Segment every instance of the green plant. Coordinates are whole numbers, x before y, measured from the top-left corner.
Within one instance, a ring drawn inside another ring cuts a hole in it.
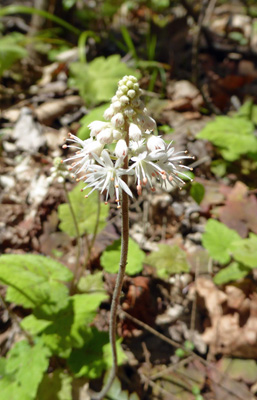
[[[121,60],[119,55],[113,55],[106,58],[102,57],[98,57],[89,63],[81,62],[75,62],[70,65],[70,72],[71,76],[69,80],[69,85],[78,89],[81,96],[87,105],[94,106],[107,101],[114,95],[117,82],[121,77],[129,73],[133,73],[139,76],[135,71],[128,67]]]
[[[229,228],[225,225],[213,219],[209,219],[206,225],[202,240],[205,248],[206,248],[213,259],[223,265],[227,265],[216,274],[213,281],[217,284],[222,284],[240,279],[244,277],[250,273],[252,269],[257,267],[257,235],[250,233],[249,238],[243,239],[239,236],[237,232]]]
[[[24,46],[25,36],[19,33],[15,32],[4,36],[0,38],[0,77],[2,76],[4,71],[10,69],[15,62],[21,59],[26,57],[28,53]]]

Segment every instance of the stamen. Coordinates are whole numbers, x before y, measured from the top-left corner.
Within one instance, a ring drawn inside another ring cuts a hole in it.
[[[152,192],[155,192],[156,190],[155,186],[154,188],[153,186],[151,189]]]
[[[146,176],[143,180],[143,185],[145,186],[147,184],[147,180]]]
[[[121,205],[119,205],[118,204],[117,209],[120,209],[121,207]]]
[[[106,201],[103,203],[106,205],[108,205],[108,202]]]
[[[62,145],[62,147],[63,149],[67,149],[68,145],[67,147],[67,144],[66,144]]]
[[[142,189],[141,185],[137,185],[137,191],[138,195],[142,195]]]

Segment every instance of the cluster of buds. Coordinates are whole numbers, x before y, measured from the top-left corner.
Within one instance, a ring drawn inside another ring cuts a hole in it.
[[[161,137],[155,134],[156,128],[156,121],[148,115],[144,104],[140,97],[142,93],[136,77],[132,76],[125,76],[118,84],[118,89],[109,106],[104,113],[105,122],[101,121],[95,121],[90,124],[90,138],[84,141],[69,133],[69,145],[65,144],[63,148],[71,147],[77,149],[76,154],[66,160],[72,162],[70,169],[79,176],[77,180],[84,180],[86,187],[91,187],[91,192],[98,189],[101,193],[106,192],[106,201],[115,194],[116,202],[120,208],[120,195],[123,189],[129,196],[133,196],[127,184],[123,181],[122,176],[127,175],[133,175],[137,184],[137,191],[140,196],[142,192],[142,186],[150,186],[151,190],[155,192],[155,185],[158,181],[163,187],[167,187],[167,183],[173,186],[181,186],[185,183],[181,177],[188,176],[183,173],[183,169],[192,169],[181,164],[181,161],[191,157],[182,152],[175,153],[171,144],[167,145]],[[128,157],[128,168],[123,168],[125,157]],[[116,145],[113,150],[112,144]]]
[[[54,160],[53,165],[50,169],[50,175],[47,179],[50,184],[55,180],[57,180],[57,182],[62,183],[66,181],[68,179],[73,179],[74,177],[73,173],[72,175],[69,168],[65,165],[60,157],[56,157]]]

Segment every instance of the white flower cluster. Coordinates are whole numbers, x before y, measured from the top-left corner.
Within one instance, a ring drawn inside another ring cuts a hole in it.
[[[70,168],[77,175],[83,173],[77,180],[83,180],[87,187],[92,187],[91,191],[98,190],[102,193],[106,190],[106,201],[115,194],[117,204],[120,208],[120,195],[123,189],[129,196],[133,196],[127,184],[123,181],[122,176],[127,175],[134,175],[137,186],[137,191],[140,196],[143,186],[149,185],[154,192],[156,181],[166,188],[167,183],[179,187],[185,183],[181,178],[183,169],[192,169],[181,164],[181,160],[191,157],[182,152],[175,153],[171,143],[167,145],[161,137],[154,134],[156,123],[154,119],[147,115],[147,111],[140,97],[142,93],[136,77],[132,76],[125,76],[118,84],[118,90],[112,99],[110,107],[104,112],[104,118],[109,122],[94,121],[89,126],[91,132],[90,138],[84,141],[69,133],[69,143],[62,148],[75,148],[77,153],[64,161],[73,161]],[[125,157],[128,157],[128,167],[122,169]],[[113,142],[115,147],[113,152],[111,149]]]
[[[67,169],[66,165],[64,165],[62,160],[60,157],[56,157],[54,160],[53,165],[50,169],[50,175],[47,179],[47,181],[51,184],[56,178],[57,182],[62,183],[66,181],[68,179],[73,179],[74,177],[74,175]]]

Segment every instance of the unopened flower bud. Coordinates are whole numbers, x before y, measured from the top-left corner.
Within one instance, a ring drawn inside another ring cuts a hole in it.
[[[122,158],[126,157],[126,156],[128,152],[128,148],[125,140],[123,139],[122,139],[118,141],[116,146],[115,149],[115,153],[118,158]]]
[[[122,113],[118,113],[114,115],[111,120],[112,124],[117,128],[118,127],[122,127],[120,126],[124,125],[124,117]]]
[[[126,94],[128,90],[127,86],[125,85],[121,85],[119,88],[120,92],[121,90],[123,94]]]
[[[123,138],[124,134],[124,133],[116,129],[114,129],[113,132],[113,139],[117,141],[118,140]]]
[[[111,120],[111,119],[115,113],[114,108],[113,110],[112,104],[110,107],[105,110],[104,114],[104,118],[107,120]]]
[[[97,139],[99,143],[104,144],[111,144],[113,142],[113,138],[112,129],[108,128],[105,128],[107,129],[103,129],[97,136]]]
[[[147,141],[147,148],[149,151],[153,151],[161,149],[162,150],[166,149],[165,148],[165,143],[163,139],[161,137],[157,136],[151,135]]]
[[[128,89],[127,96],[132,99],[133,98],[137,95],[136,94],[135,90],[130,89],[129,91]]]
[[[126,96],[124,95],[119,98],[121,99],[119,99],[122,104],[128,104],[129,102],[129,98]]]
[[[139,84],[138,83],[134,83],[133,88],[136,92],[137,91],[139,90]]]
[[[114,103],[119,100],[118,96],[114,95],[116,96],[113,96],[111,100],[112,102],[113,103]]]
[[[124,113],[128,118],[129,116],[129,118],[134,116],[136,113],[133,108],[129,107],[128,107],[124,109]]]
[[[129,79],[126,83],[126,86],[129,88],[133,88],[133,82],[130,80]]]
[[[130,123],[129,128],[129,137],[130,139],[135,141],[137,142],[142,138],[142,134],[141,130],[136,124],[132,123]]]
[[[119,111],[122,107],[122,105],[120,101],[115,101],[112,105],[113,108],[115,112]]]
[[[118,96],[116,97],[119,98],[124,94],[123,91],[119,90],[116,91],[116,96],[114,97]]]

